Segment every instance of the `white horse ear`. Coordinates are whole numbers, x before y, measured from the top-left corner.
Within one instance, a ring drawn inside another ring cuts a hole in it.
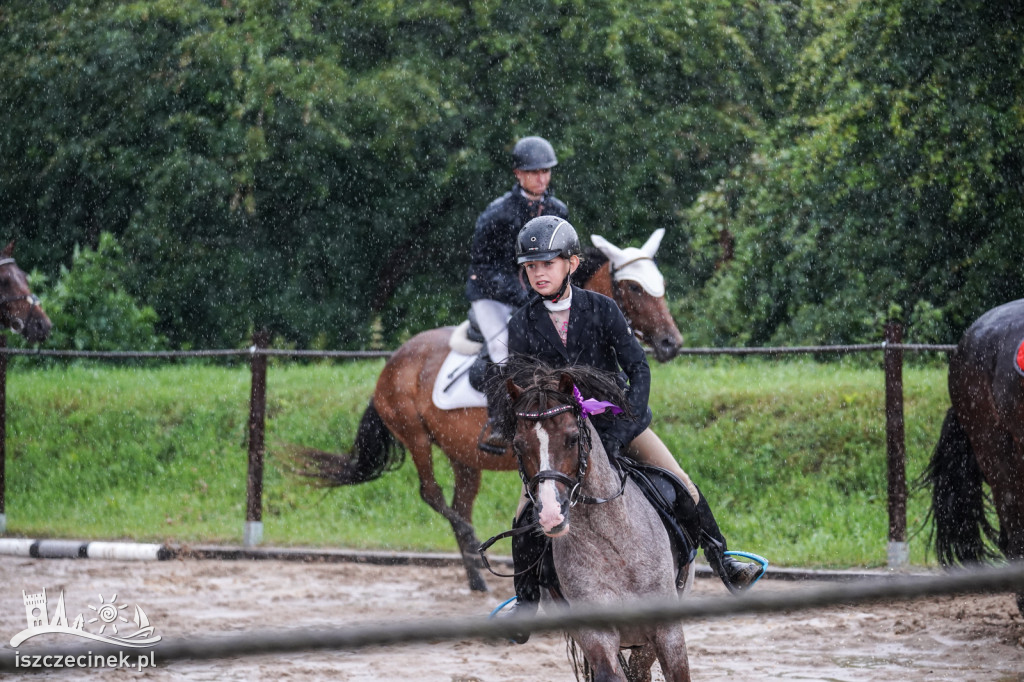
[[[658,228],[652,235],[643,246],[640,250],[648,257],[653,259],[659,247],[665,232],[665,228]]]
[[[622,250],[613,245],[601,236],[595,235],[591,235],[591,242],[614,264],[623,262],[624,257]]]

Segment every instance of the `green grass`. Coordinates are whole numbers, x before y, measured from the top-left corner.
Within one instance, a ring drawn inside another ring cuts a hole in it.
[[[13,368],[8,377],[7,535],[175,542],[240,542],[245,518],[249,368],[175,364],[156,368],[69,367],[43,369]],[[797,361],[678,359],[669,365],[652,367],[654,427],[708,497],[733,548],[758,552],[780,565],[836,567],[886,565],[887,527],[884,383],[881,368]],[[381,360],[308,365],[273,362],[268,372],[267,458],[263,501],[264,544],[448,551],[456,550],[449,525],[418,498],[418,479],[410,461],[375,482],[329,491],[308,488],[285,473],[284,445],[301,444],[339,452],[348,447],[382,365]],[[945,369],[904,369],[908,479],[922,471],[937,437],[946,406]],[[515,472],[486,472],[474,519],[481,540],[509,527],[520,485]],[[908,523],[912,532],[924,524],[927,496],[918,493],[909,500]],[[929,563],[924,532],[910,537],[911,563]],[[444,457],[436,451],[435,472],[448,490],[452,477]]]

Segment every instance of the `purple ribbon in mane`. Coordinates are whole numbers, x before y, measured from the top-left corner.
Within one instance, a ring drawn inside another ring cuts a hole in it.
[[[584,399],[575,384],[573,387],[573,396],[581,408],[582,416],[584,419],[589,415],[600,414],[610,409],[613,414],[619,414],[623,412],[621,408],[607,401],[600,401],[590,398]]]

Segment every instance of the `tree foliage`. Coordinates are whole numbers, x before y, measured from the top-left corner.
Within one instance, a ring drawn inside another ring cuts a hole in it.
[[[51,337],[47,346],[65,350],[155,350],[164,347],[164,340],[155,332],[156,314],[152,307],[139,305],[128,292],[123,280],[124,270],[122,252],[114,237],[109,233],[103,232],[96,249],[75,248],[70,269],[62,267],[60,275],[53,288],[39,288],[42,304],[53,324]]]
[[[753,156],[696,201],[690,212],[695,239],[714,253],[724,233],[734,240],[735,259],[714,269],[705,261],[705,286],[691,298],[691,306],[715,301],[705,332],[710,338],[750,341],[819,343],[877,340],[883,320],[895,317],[909,323],[912,340],[951,343],[971,320],[986,309],[1024,293],[1021,202],[1024,87],[1016,76],[1024,59],[1020,8],[1012,4],[951,0],[855,3],[803,51],[787,90],[790,98],[786,117]]]
[[[118,236],[132,265],[132,292],[158,310],[161,330],[174,344],[237,345],[256,323],[303,344],[326,333],[331,345],[364,345],[373,319],[379,316],[389,337],[461,318],[468,241],[477,212],[512,184],[508,153],[518,136],[538,133],[554,140],[559,151],[558,191],[570,204],[582,232],[638,241],[656,227],[674,223],[699,190],[746,154],[752,136],[775,107],[773,83],[785,44],[778,8],[750,3],[579,2],[574,0],[365,2],[303,2],[154,0],[125,3],[96,0],[76,2],[15,2],[4,8],[0,92],[4,114],[1,219],[49,275],[81,244],[96,244],[102,230]]]
[[[1020,214],[1020,16],[1013,5],[959,0],[828,2],[541,0],[295,1],[213,0],[16,0],[0,9],[0,221],[19,242],[20,260],[53,278],[70,265],[77,244],[96,248],[106,231],[123,247],[128,294],[154,308],[171,346],[241,346],[257,325],[298,346],[366,347],[377,328],[388,344],[428,327],[460,320],[466,308],[462,293],[473,222],[486,203],[512,185],[508,153],[518,137],[535,133],[553,140],[560,159],[554,186],[581,232],[638,245],[658,226],[670,229],[660,257],[674,291],[683,292],[689,336],[724,342],[857,339],[877,334],[877,320],[897,310],[937,335],[1021,287],[1014,233]]]

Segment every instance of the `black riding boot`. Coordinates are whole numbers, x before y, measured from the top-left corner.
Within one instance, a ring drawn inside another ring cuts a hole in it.
[[[548,539],[536,532],[532,531],[513,536],[512,541],[512,554],[514,570],[514,584],[516,595],[516,602],[513,607],[502,612],[502,616],[529,616],[536,612],[541,596],[540,574],[542,566],[542,557],[547,550]],[[513,521],[513,528],[517,529],[524,526],[532,525],[532,508],[528,505],[519,517]],[[527,629],[513,634],[509,637],[517,643],[522,644],[529,640],[530,633]]]
[[[758,577],[762,570],[758,565],[739,561],[723,554],[727,549],[726,541],[719,528],[705,497],[700,493],[700,501],[695,505],[700,527],[700,544],[711,568],[731,592],[739,592],[749,587]]]
[[[490,391],[487,391],[488,402],[487,406],[488,418],[480,434],[478,446],[481,451],[500,456],[505,454],[509,444],[497,429],[498,417],[498,408],[491,399]],[[494,377],[499,373],[499,366],[489,362],[484,374],[484,384],[488,385],[494,381]]]

